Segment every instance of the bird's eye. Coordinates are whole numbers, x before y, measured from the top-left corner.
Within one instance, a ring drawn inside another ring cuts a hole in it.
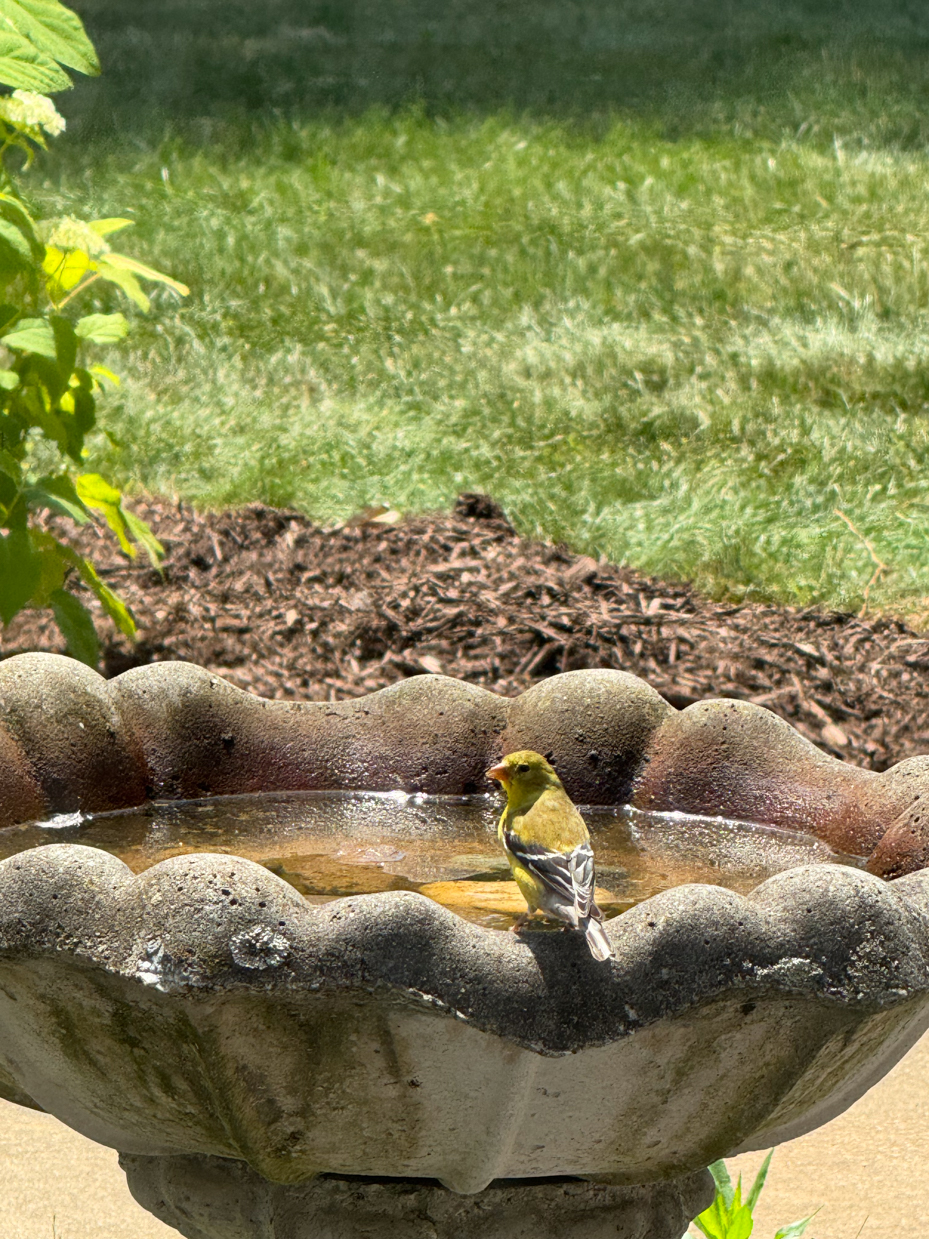
[[[530,769],[530,765],[527,763],[521,763],[516,767],[517,773],[527,773]]]

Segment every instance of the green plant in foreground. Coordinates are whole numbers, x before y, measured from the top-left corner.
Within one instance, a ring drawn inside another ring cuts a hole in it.
[[[98,473],[81,472],[86,437],[96,424],[96,401],[104,382],[119,383],[115,375],[103,366],[81,364],[86,346],[114,344],[126,336],[129,324],[122,313],[76,315],[75,300],[98,280],[114,285],[143,311],[150,306],[139,280],[160,282],[185,295],[188,289],[163,274],[113,250],[107,238],[133,223],[123,217],[85,221],[72,216],[36,221],[19,192],[7,158],[12,150],[24,151],[27,168],[36,150],[66,126],[50,98],[37,92],[65,89],[72,84],[62,64],[88,74],[100,71],[96,55],[79,19],[56,0],[0,0],[0,83],[15,89],[0,99],[0,620],[5,625],[24,607],[51,607],[71,654],[93,666],[98,660],[98,642],[91,615],[67,584],[74,575],[82,580],[123,634],[133,635],[136,624],[122,600],[102,582],[92,563],[48,529],[46,514],[63,515],[83,525],[100,513],[126,554],[133,557],[139,543],[157,566],[163,550],[146,524],[123,506],[121,494]]]
[[[716,1196],[711,1206],[696,1218],[693,1224],[708,1239],[749,1239],[753,1231],[753,1212],[765,1183],[772,1155],[770,1151],[757,1174],[745,1200],[741,1197],[741,1175],[734,1187],[725,1164],[721,1159],[708,1167],[716,1185]],[[805,1218],[779,1228],[774,1239],[800,1239],[815,1214],[811,1214]]]

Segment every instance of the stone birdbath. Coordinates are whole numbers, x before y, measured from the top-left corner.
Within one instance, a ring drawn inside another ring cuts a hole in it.
[[[913,758],[879,775],[827,757],[767,710],[736,700],[707,701],[677,712],[639,678],[612,670],[557,675],[511,701],[443,676],[420,676],[353,702],[292,704],[260,700],[187,663],[162,663],[106,680],[68,658],[31,653],[0,662],[0,883],[0,1096],[47,1111],[86,1136],[119,1150],[131,1190],[143,1206],[190,1239],[459,1239],[677,1238],[713,1195],[706,1165],[724,1155],[773,1145],[813,1129],[848,1107],[904,1054],[929,1024],[929,880],[925,875],[929,759]],[[608,921],[615,960],[596,964],[577,934],[536,932],[515,936],[465,919],[411,888],[315,902],[249,856],[189,848],[144,870],[95,845],[46,842],[64,822],[148,804],[250,794],[355,790],[472,797],[489,791],[483,772],[505,752],[526,747],[550,755],[575,803],[724,817],[813,836],[813,863],[783,870],[745,893],[702,882],[670,887]]]

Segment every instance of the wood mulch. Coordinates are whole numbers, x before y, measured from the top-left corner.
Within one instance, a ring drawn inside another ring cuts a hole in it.
[[[687,587],[518,537],[498,507],[484,496],[461,496],[454,513],[417,517],[390,524],[370,514],[338,529],[321,529],[299,514],[257,506],[219,514],[198,514],[186,505],[143,501],[136,505],[168,550],[162,576],[141,562],[127,563],[96,529],[82,531],[79,542],[135,611],[140,636],[133,646],[101,618],[105,671],[108,675],[154,660],[187,659],[205,666],[240,687],[270,698],[336,699],[365,694],[413,674],[445,672],[510,696],[557,672],[587,667],[614,667],[643,676],[677,708],[713,695],[742,698],[774,710],[835,755],[878,770],[914,753],[929,751],[929,641],[896,620],[759,604],[727,605],[706,599]],[[62,642],[48,615],[36,612],[18,617],[3,634],[3,656],[33,649],[61,650]]]

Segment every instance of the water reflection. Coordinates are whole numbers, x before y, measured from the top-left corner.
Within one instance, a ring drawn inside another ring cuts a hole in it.
[[[135,809],[92,815],[66,814],[0,831],[0,858],[52,842],[73,842],[105,849],[139,872],[168,857],[193,852],[228,852],[254,860],[285,880],[313,902],[390,890],[418,890],[471,920],[493,927],[507,927],[524,908],[494,834],[502,803],[496,796],[432,797],[399,793],[329,792],[233,796],[194,801],[150,803]],[[613,916],[660,891],[689,882],[711,883],[744,893],[779,871],[810,863],[856,863],[807,834],[723,819],[641,811],[624,806],[581,808],[592,834],[597,861],[598,899],[606,915]]]

